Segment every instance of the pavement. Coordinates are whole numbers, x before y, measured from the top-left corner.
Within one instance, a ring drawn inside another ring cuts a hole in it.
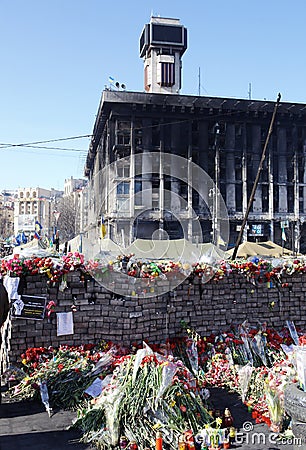
[[[66,429],[72,424],[72,420],[76,417],[76,413],[72,411],[54,411],[54,414],[49,417],[44,406],[39,402],[9,402],[5,396],[2,396],[2,402],[0,405],[0,450],[89,450],[93,447],[77,442],[81,435],[75,430]]]
[[[53,410],[53,415],[49,418],[44,406],[39,402],[34,401],[12,402],[7,395],[2,394],[2,402],[0,406],[0,450],[90,450],[94,448],[78,441],[81,435],[77,430],[67,430],[76,416],[74,411]],[[234,424],[239,433],[235,443],[231,448],[242,450],[305,450],[306,446],[298,446],[299,442],[292,443],[277,441],[276,437],[265,424],[256,424],[245,406],[236,394],[230,394],[222,389],[211,388],[211,402],[216,409],[224,410],[225,406],[229,408],[234,419]]]

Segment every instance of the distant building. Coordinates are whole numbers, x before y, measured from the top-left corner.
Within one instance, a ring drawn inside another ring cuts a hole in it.
[[[151,237],[155,231],[162,229],[172,238],[186,237],[196,242],[198,232],[194,228],[195,215],[200,224],[203,240],[218,243],[220,232],[214,223],[213,206],[216,200],[216,189],[210,189],[208,204],[204,204],[193,186],[194,182],[190,175],[183,181],[166,173],[162,165],[152,173],[151,152],[180,156],[202,168],[211,178],[221,193],[225,203],[229,222],[229,247],[235,244],[253,186],[270,123],[274,105],[271,101],[202,96],[179,95],[181,56],[186,49],[187,39],[186,30],[177,20],[153,18],[145,27],[140,37],[140,56],[144,58],[145,74],[145,92],[133,92],[105,90],[102,95],[93,130],[85,167],[85,175],[88,179],[88,236],[96,237],[102,220],[106,225],[108,236],[118,241],[124,238],[126,244],[138,237]],[[261,241],[270,240],[284,244],[297,251],[306,249],[306,104],[280,102],[262,171],[249,216],[244,239]],[[171,209],[166,211],[165,203],[169,196]]]
[[[76,179],[71,176],[70,178],[66,179],[65,178],[64,187],[64,192],[63,197],[68,196],[74,193],[75,192],[79,191],[87,184],[87,180],[85,179]]]
[[[62,205],[66,205],[65,209],[69,208],[71,211],[71,213],[74,217],[73,231],[74,235],[79,234],[83,230],[85,226],[87,221],[86,216],[86,208],[87,202],[85,199],[87,195],[85,188],[88,181],[85,179],[76,179],[72,177],[65,180],[64,189],[64,193],[62,201]],[[70,220],[67,218],[68,222]]]
[[[51,237],[53,233],[54,225],[56,219],[54,215],[56,208],[56,204],[59,198],[63,195],[63,191],[58,191],[53,189],[49,190],[37,187],[35,188],[20,188],[16,191],[16,195],[14,205],[14,233],[16,237],[22,231],[28,239],[31,239],[37,231],[37,221],[42,227],[39,231],[41,235]]]
[[[12,236],[14,232],[14,191],[2,191],[0,194],[0,239],[6,239]]]

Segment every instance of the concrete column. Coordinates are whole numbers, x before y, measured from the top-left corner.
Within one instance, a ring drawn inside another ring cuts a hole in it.
[[[179,213],[181,208],[180,201],[180,181],[174,178],[172,179],[171,180],[171,199],[170,201],[171,211],[175,214]],[[178,123],[173,123],[171,126],[171,148],[174,149],[178,148],[179,144],[180,134],[180,127]],[[170,169],[174,168],[174,163],[176,159],[174,154],[173,160],[173,164],[172,164]]]
[[[151,210],[152,208],[152,174],[152,162],[150,156],[150,150],[149,150],[152,146],[152,123],[151,119],[144,119],[143,122],[143,126],[144,128],[142,140],[143,145],[142,160],[142,205],[147,209]]]
[[[304,184],[303,191],[303,212],[305,215],[306,211],[306,165],[304,161],[303,174],[303,180],[300,181]],[[305,156],[306,158],[306,139],[304,140],[303,149],[303,156]]]
[[[164,128],[165,127],[161,126],[160,135],[160,156],[159,175],[160,179],[159,192],[159,225],[160,229],[164,229],[164,223],[163,225],[164,219],[163,220],[164,215],[165,202],[164,181],[163,161],[164,147]],[[161,119],[161,124],[163,124],[163,119]]]
[[[103,177],[104,178],[100,177],[99,184],[99,190],[102,194],[103,209],[105,210],[106,215],[108,215],[114,210],[113,205],[113,200],[110,204],[109,200],[110,190],[114,191],[113,182],[113,178],[112,180],[113,175],[108,170]],[[111,136],[116,136],[115,129],[115,124],[112,120],[108,120],[108,125],[109,129],[107,135],[107,146],[105,154],[105,167],[108,167],[110,163],[111,139]],[[111,195],[116,201],[116,187],[115,192],[112,192]],[[99,198],[99,194],[98,196],[95,198]],[[103,192],[104,194],[104,200],[103,197]]]
[[[274,242],[274,187],[273,166],[273,136],[271,136],[270,141],[268,148],[268,156],[267,154],[268,162],[268,206],[269,210],[270,228],[270,235],[269,237],[272,242]]]
[[[261,158],[262,149],[261,140],[261,129],[260,125],[252,125],[252,154],[253,158],[252,175],[252,180],[254,181],[256,177],[259,165]],[[253,211],[254,213],[258,212],[262,212],[262,190],[261,185],[259,182],[254,196],[253,207]]]
[[[235,187],[235,181],[236,179],[235,172],[235,124],[227,124],[226,129],[225,143],[226,161],[226,204],[229,210],[231,209],[236,210]]]
[[[300,233],[300,226],[299,213],[300,215],[299,206],[299,176],[298,153],[298,141],[297,128],[295,125],[292,130],[292,142],[294,154],[294,229],[295,227],[294,234],[294,248],[295,252],[300,252],[300,241],[299,237]]]
[[[130,209],[129,213],[130,219],[129,230],[128,234],[129,244],[131,244],[133,240],[133,226],[135,214],[135,150],[134,145],[135,147],[134,138],[134,121],[132,118],[131,122],[130,139],[130,196]]]
[[[243,215],[245,215],[248,203],[247,181],[247,135],[246,124],[244,124],[242,132],[243,132],[243,146],[242,167],[242,211]],[[248,241],[247,240],[247,223],[246,225],[243,234],[242,238],[242,242]]]
[[[199,127],[199,165],[203,170],[207,171],[208,163],[207,164],[208,158],[208,123],[203,121]],[[199,209],[200,213],[206,211],[208,206],[206,202],[207,202],[208,198],[208,186],[202,186],[204,199],[201,195],[199,198]],[[197,181],[200,183],[200,180]]]
[[[193,214],[192,201],[192,188],[193,184],[192,173],[192,166],[191,168],[192,162],[192,125],[190,121],[188,129],[188,171],[187,175],[188,179],[187,183],[188,185],[187,189],[188,189],[187,203],[188,213],[188,223],[187,236],[188,240],[192,241],[193,230],[192,229],[192,218]]]
[[[286,129],[279,127],[277,130],[277,144],[278,166],[278,178],[277,183],[278,181],[279,197],[279,211],[277,212],[283,213],[287,212],[287,163],[286,155],[287,147],[287,142]]]

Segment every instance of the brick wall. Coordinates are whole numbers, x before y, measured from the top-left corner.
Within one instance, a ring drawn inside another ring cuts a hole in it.
[[[299,274],[288,276],[282,280],[289,285],[285,287],[269,287],[265,284],[255,286],[241,274],[231,274],[218,281],[210,281],[203,285],[197,276],[192,280],[186,280],[174,291],[157,297],[145,298],[136,296],[123,298],[113,294],[92,280],[84,282],[80,280],[80,271],[68,273],[68,288],[61,292],[58,285],[48,286],[46,278],[42,276],[32,276],[27,278],[23,294],[40,296],[45,295],[47,299],[56,301],[56,312],[72,311],[73,298],[78,310],[73,312],[74,322],[74,335],[58,336],[55,315],[52,321],[47,320],[12,319],[12,326],[10,350],[10,363],[15,362],[26,348],[42,346],[77,345],[88,343],[96,343],[102,340],[111,341],[128,345],[145,340],[150,343],[164,342],[167,337],[179,336],[183,332],[180,323],[183,319],[201,334],[228,329],[231,324],[239,324],[247,319],[251,325],[256,325],[258,321],[267,321],[269,326],[279,329],[283,327],[287,319],[293,320],[296,326],[305,329],[306,317],[306,306],[304,295],[306,284],[306,275]],[[126,285],[127,292],[132,292],[133,286]],[[270,305],[274,301],[274,308]]]

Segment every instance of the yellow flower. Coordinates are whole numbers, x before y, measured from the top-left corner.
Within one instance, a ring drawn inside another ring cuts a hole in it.
[[[170,407],[174,407],[176,403],[173,399],[169,404]]]
[[[27,364],[27,360],[25,359],[26,358],[22,359],[22,364],[26,365]]]
[[[220,427],[222,423],[222,419],[219,417],[217,417],[216,420],[216,424],[219,428]]]

